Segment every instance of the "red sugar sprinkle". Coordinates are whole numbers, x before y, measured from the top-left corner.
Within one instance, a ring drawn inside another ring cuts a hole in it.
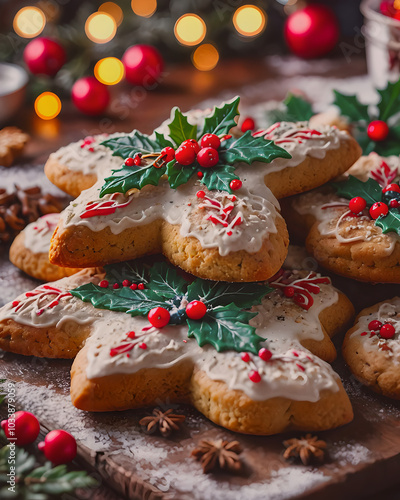
[[[128,287],[132,284],[131,283],[130,281],[125,279],[122,283],[123,287]]]
[[[368,334],[368,332],[363,332],[359,335],[364,336]]]
[[[296,364],[296,365],[300,370],[305,371],[305,368],[301,365],[297,363]]]
[[[140,343],[138,347],[144,350],[148,349],[147,348],[147,344],[143,343]]]
[[[19,301],[13,301],[12,303],[12,307],[16,307],[19,303]]]
[[[259,383],[261,381],[261,377],[258,371],[254,370],[252,370],[249,374],[249,378],[252,382],[257,383]]]
[[[142,331],[147,331],[151,329],[152,327],[153,326],[150,326],[142,328]]]
[[[133,283],[130,287],[130,289],[135,290],[138,288],[137,284]]]
[[[113,289],[119,289],[120,287],[121,286],[117,283],[116,283],[114,284],[113,285]]]
[[[228,231],[227,234],[229,236],[231,236],[233,234],[232,231]]]
[[[28,292],[24,295],[26,295],[26,297],[31,297],[35,295],[33,292]]]
[[[93,147],[89,147],[88,150],[90,152],[94,152],[94,148]]]
[[[191,203],[186,204],[189,206],[191,206]]]
[[[125,356],[128,358],[130,358],[130,354],[129,353]]]
[[[141,290],[145,289],[145,285],[143,283],[139,283],[138,288],[140,290]]]
[[[134,331],[130,331],[127,335],[127,337],[133,339],[131,338],[135,338],[136,335]]]
[[[247,352],[243,352],[242,354],[241,352],[241,359],[245,362],[249,362],[250,360],[250,356]]]
[[[110,283],[106,280],[102,280],[99,284],[100,287],[104,288],[108,288],[109,284]]]
[[[296,351],[292,351],[292,353],[295,357],[299,357],[299,355]]]
[[[43,314],[44,310],[45,309],[41,309],[37,311],[36,312],[37,316],[39,316]]]
[[[183,340],[184,343],[187,343],[187,340]]]
[[[197,197],[200,198],[204,198],[205,196],[205,192],[203,190],[199,190],[196,194]]]

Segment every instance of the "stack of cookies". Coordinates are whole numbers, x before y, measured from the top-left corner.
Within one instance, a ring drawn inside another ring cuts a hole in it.
[[[337,355],[331,337],[346,327],[355,311],[346,296],[332,286],[330,279],[315,272],[285,266],[289,242],[288,231],[307,239],[307,248],[323,266],[356,279],[399,281],[398,234],[380,228],[366,213],[373,203],[369,180],[365,199],[359,194],[365,176],[385,174],[393,185],[393,166],[382,167],[377,156],[360,160],[361,148],[348,132],[329,125],[310,126],[309,122],[281,122],[253,133],[237,134],[238,98],[213,109],[182,114],[178,108],[150,137],[139,132],[88,137],[52,153],[44,169],[50,181],[76,198],[59,216],[37,222],[19,235],[10,250],[10,259],[21,267],[18,257],[23,247],[30,272],[40,279],[57,280],[25,293],[0,309],[0,349],[26,355],[74,359],[71,374],[71,399],[75,407],[89,411],[109,411],[143,407],[161,400],[190,403],[212,421],[228,429],[249,434],[272,434],[291,429],[318,431],[341,426],[353,419],[352,406],[338,376],[330,365]],[[381,377],[367,360],[372,349],[380,352],[380,368],[389,355],[396,359],[400,324],[400,299],[364,312],[346,338],[345,355],[358,377],[380,389],[386,379],[394,380],[393,367]],[[352,191],[355,182],[359,193],[346,202],[342,198]],[[399,397],[399,375],[390,394]],[[344,174],[335,189],[325,184]],[[46,258],[46,266],[32,264],[38,258]]]

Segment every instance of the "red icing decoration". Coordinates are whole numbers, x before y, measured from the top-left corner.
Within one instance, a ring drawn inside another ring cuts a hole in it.
[[[233,179],[230,183],[230,188],[235,191],[236,190],[240,189],[242,186],[242,181],[239,179]]]
[[[99,286],[103,288],[108,288],[109,284],[110,283],[106,280],[102,280],[101,282],[100,280]]]
[[[372,320],[368,325],[368,327],[370,331],[374,331],[378,330],[382,327],[382,323],[378,320]]]
[[[187,147],[191,148],[195,151],[196,155],[200,150],[200,146],[196,140],[192,139],[188,139],[184,141],[183,141],[180,147]]]
[[[116,283],[114,284],[113,285],[113,289],[119,289],[120,287],[121,286],[117,283]]]
[[[117,203],[116,198],[121,194],[115,193],[111,196],[110,200],[91,203],[87,205],[84,211],[79,217],[83,219],[86,218],[90,218],[96,216],[102,216],[107,215],[114,214],[117,209],[125,207],[129,205],[132,201],[132,199],[128,199],[125,203]]]
[[[130,281],[125,279],[122,283],[123,287],[129,287],[131,286],[131,282]]]
[[[133,167],[135,163],[134,162],[134,158],[130,157],[126,159],[124,163],[125,163],[125,165],[129,167]]]
[[[156,327],[157,328],[162,328],[166,326],[169,322],[170,318],[170,314],[169,311],[164,308],[160,307],[156,307],[152,309],[151,309],[148,314],[148,319],[152,326]]]
[[[189,318],[195,320],[199,320],[204,317],[207,311],[207,307],[204,303],[200,301],[194,300],[189,303],[186,307],[186,313]]]
[[[370,172],[371,177],[379,183],[383,188],[389,184],[397,177],[398,173],[398,169],[391,169],[386,162],[382,161],[380,166]]]
[[[245,118],[241,126],[241,130],[243,133],[249,130],[254,130],[255,128],[255,121],[250,117],[246,117],[248,118]]]
[[[380,329],[379,333],[382,338],[387,339],[391,339],[396,334],[395,329],[393,325],[389,323],[385,323]]]
[[[258,371],[254,370],[252,370],[249,374],[249,378],[252,382],[257,383],[259,383],[261,381],[261,377]]]
[[[197,172],[197,176],[200,180],[203,176],[203,173],[200,171]]]
[[[267,362],[268,361],[272,358],[272,352],[269,350],[265,348],[261,348],[258,354],[261,359]]]
[[[144,290],[145,289],[145,285],[143,283],[139,283],[138,285],[138,289],[140,290]]]
[[[193,147],[189,146],[182,146],[182,145],[176,150],[175,154],[175,158],[179,164],[184,165],[189,165],[193,163],[196,157],[196,153]]]
[[[380,217],[384,217],[388,214],[389,210],[388,206],[385,203],[381,202],[375,202],[371,207],[369,211],[371,217],[375,220],[379,218]]]
[[[241,353],[241,358],[245,363],[246,361],[246,363],[250,361],[250,357],[249,353],[245,352]]]
[[[141,349],[146,350],[147,348],[147,344],[143,343],[142,343],[137,346]]]
[[[197,197],[200,198],[204,198],[205,196],[205,192],[203,190],[199,190],[196,194]]]
[[[137,284],[133,283],[130,287],[131,290],[136,290],[138,288]]]
[[[167,163],[171,161],[175,158],[175,152],[173,148],[171,147],[166,147],[161,151],[161,155],[165,156],[164,161],[164,162],[168,162]]]
[[[236,226],[242,224],[242,220],[240,215],[236,215],[232,220],[231,215],[234,208],[234,203],[232,200],[233,198],[229,198],[232,202],[225,206],[220,202],[205,196],[202,203],[199,204],[199,209],[209,209],[210,211],[206,218],[216,225],[219,224],[226,228],[227,228],[227,234],[232,234],[231,229]],[[215,216],[212,212],[211,211],[215,212]]]
[[[358,197],[352,198],[349,202],[349,208],[354,214],[358,214],[364,210],[366,208],[367,204],[365,199],[359,196]]]
[[[382,191],[382,193],[386,193],[388,191],[393,191],[399,193],[400,193],[400,186],[398,184],[392,183],[390,184],[388,184]]]
[[[217,135],[213,134],[209,133],[211,134],[205,134],[202,138],[200,142],[202,148],[210,147],[215,149],[219,148],[221,144],[221,140],[220,139]]]
[[[206,168],[210,168],[214,166],[218,163],[219,159],[219,155],[217,150],[211,147],[207,147],[202,149],[201,149],[197,155],[197,160],[201,167]]]

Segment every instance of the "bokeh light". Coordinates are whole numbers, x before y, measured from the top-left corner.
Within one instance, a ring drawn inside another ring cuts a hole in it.
[[[20,36],[26,38],[33,38],[37,36],[42,32],[44,28],[46,23],[46,19],[44,14],[42,10],[36,7],[30,6],[21,8],[16,14],[13,21],[13,27],[16,33]]]
[[[151,17],[155,12],[157,8],[157,0],[131,0],[131,7],[134,13],[139,16],[144,17]]]
[[[118,58],[112,57],[108,57],[100,60],[96,63],[94,70],[94,74],[97,80],[102,83],[108,85],[114,85],[120,82],[124,76],[124,67],[122,62]]]
[[[117,27],[116,21],[111,15],[104,12],[95,12],[88,17],[85,24],[85,31],[88,38],[93,42],[102,44],[108,42],[113,39],[116,33]]]
[[[233,17],[233,23],[235,28],[241,35],[251,37],[255,36],[259,34],[264,30],[267,21],[267,17],[264,11],[258,7],[251,5],[243,5],[236,10]]]
[[[106,2],[102,4],[101,4],[98,10],[100,12],[104,12],[108,14],[113,17],[118,27],[122,23],[123,17],[123,12],[120,6],[113,2]]]
[[[174,31],[176,37],[179,42],[184,45],[193,46],[198,44],[202,42],[206,34],[206,24],[202,18],[195,14],[190,13],[182,16],[177,20],[175,24]]]
[[[38,96],[35,101],[34,106],[36,114],[41,118],[45,120],[50,120],[56,117],[60,113],[62,105],[60,100],[58,96],[51,92],[44,92]]]
[[[203,44],[196,48],[192,55],[192,60],[193,64],[198,70],[203,71],[209,71],[213,69],[217,64],[219,60],[219,55],[218,51],[214,45],[207,43]]]

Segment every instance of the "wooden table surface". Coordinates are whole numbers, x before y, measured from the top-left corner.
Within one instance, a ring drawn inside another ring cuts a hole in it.
[[[30,133],[32,138],[23,155],[18,162],[19,166],[44,164],[49,154],[61,146],[85,136],[105,132],[130,131],[135,128],[150,134],[154,128],[169,116],[170,109],[177,104],[184,112],[204,100],[244,93],[244,104],[255,104],[263,94],[264,100],[285,98],[287,90],[286,82],[289,77],[292,87],[297,75],[303,79],[306,75],[317,75],[326,77],[341,78],[352,77],[365,74],[366,68],[364,59],[354,59],[351,64],[344,63],[344,59],[311,63],[305,62],[300,64],[294,59],[287,59],[280,64],[275,61],[235,60],[223,62],[211,73],[201,73],[188,66],[171,68],[167,68],[160,85],[154,90],[148,92],[122,84],[112,89],[112,100],[110,113],[105,117],[97,118],[85,117],[72,108],[69,103],[64,103],[61,115],[57,119],[45,122],[35,117],[29,104],[12,122]],[[91,497],[99,500],[114,500],[120,497],[103,485]],[[5,170],[0,166],[0,186],[9,183],[12,178],[12,169]],[[400,497],[397,488],[382,494],[379,498],[390,500]],[[4,255],[7,250],[4,243],[0,253]],[[0,304],[9,299],[0,295]],[[257,92],[253,93],[252,86],[257,87]]]

